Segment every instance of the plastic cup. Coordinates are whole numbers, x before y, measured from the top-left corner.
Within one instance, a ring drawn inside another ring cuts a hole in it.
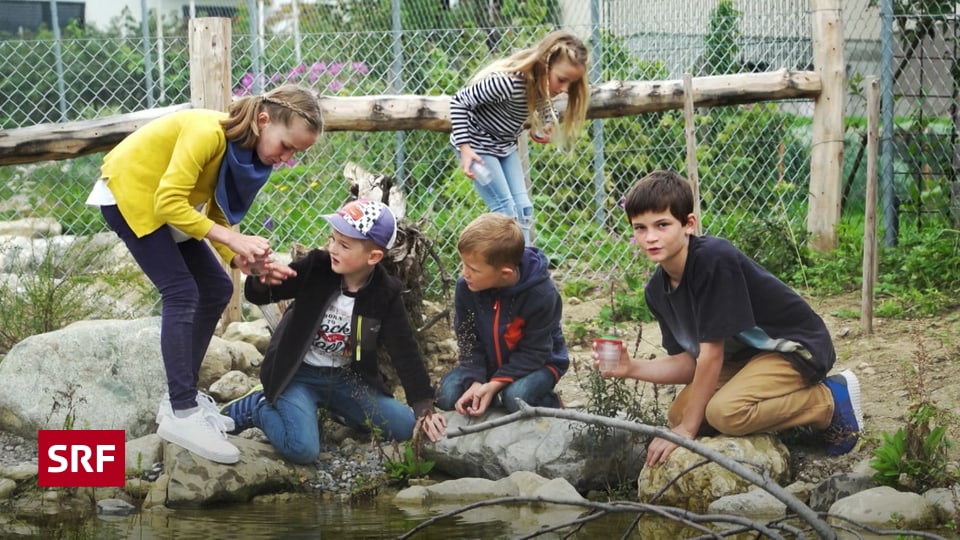
[[[620,362],[622,347],[622,341],[614,338],[603,338],[595,340],[595,348],[598,354],[599,360],[599,367],[600,371],[611,371],[618,367]]]
[[[471,166],[474,174],[475,180],[479,185],[484,186],[490,183],[492,179],[490,171],[483,164],[479,163],[475,163]]]

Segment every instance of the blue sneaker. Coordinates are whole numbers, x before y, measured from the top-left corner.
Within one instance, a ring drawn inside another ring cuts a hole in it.
[[[262,384],[258,384],[242,396],[229,402],[222,407],[221,414],[230,417],[234,423],[234,430],[227,432],[232,435],[236,435],[249,428],[256,427],[253,420],[253,414],[255,409],[259,402],[265,399]]]
[[[824,382],[832,394],[834,401],[834,411],[831,423],[825,431],[826,447],[826,454],[835,456],[842,455],[852,451],[859,439],[859,434],[863,426],[863,415],[861,405],[861,398],[859,381],[853,372],[848,369],[838,374],[828,377]]]

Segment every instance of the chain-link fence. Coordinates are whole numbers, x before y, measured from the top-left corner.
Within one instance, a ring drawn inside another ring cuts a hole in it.
[[[812,70],[810,7],[794,0],[698,1],[617,0],[514,2],[411,0],[278,2],[259,20],[255,2],[234,1],[229,14],[234,18],[232,56],[235,94],[257,93],[282,82],[294,81],[328,95],[452,94],[482,65],[532,43],[558,25],[581,35],[591,48],[591,81],[679,79],[685,72],[701,75],[786,69]],[[0,126],[8,129],[49,122],[73,121],[189,102],[187,23],[179,14],[151,12],[147,23],[126,15],[105,28],[68,26],[55,35],[18,36],[0,41],[3,75],[0,81]],[[564,155],[551,146],[529,145],[530,178],[535,209],[535,243],[555,262],[557,280],[597,283],[645,271],[646,263],[634,252],[618,201],[634,181],[655,168],[686,169],[683,111],[678,110],[590,122],[574,153]],[[439,293],[440,273],[457,273],[456,238],[463,226],[485,208],[466,177],[460,174],[446,133],[410,132],[330,132],[294,163],[275,172],[241,229],[270,237],[280,251],[297,241],[314,247],[323,243],[328,232],[320,215],[336,208],[348,196],[342,168],[351,161],[370,171],[395,176],[407,194],[407,214],[433,242],[443,264],[430,266],[430,291]],[[803,242],[809,182],[812,102],[783,102],[698,110],[695,120],[704,231],[734,239],[743,249],[782,276],[798,263],[796,246]],[[955,19],[937,15],[938,54],[954,59],[936,64],[926,48],[897,48],[908,61],[897,77],[897,93],[918,93],[907,106],[901,99],[896,118],[921,127],[896,141],[897,195],[901,208],[943,206],[948,197],[931,197],[933,183],[953,181],[949,144],[956,139],[956,79],[948,67],[955,63]],[[68,234],[85,235],[106,230],[98,212],[82,203],[97,174],[102,154],[62,162],[0,167],[0,201],[23,200],[25,204],[0,206],[2,220],[29,214],[55,216]],[[864,130],[862,94],[855,89],[856,75],[880,74],[880,8],[843,1],[846,43],[851,82],[845,194],[847,203],[862,201],[865,160],[856,158]],[[894,21],[894,41],[901,44],[911,25],[906,18]],[[922,161],[912,152],[922,147]]]

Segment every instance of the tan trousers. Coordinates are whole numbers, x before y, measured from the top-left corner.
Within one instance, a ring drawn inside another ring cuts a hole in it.
[[[797,426],[809,425],[816,429],[826,429],[830,424],[834,407],[832,394],[823,382],[810,386],[795,368],[781,354],[773,352],[757,355],[745,363],[724,363],[719,376],[717,390],[706,406],[705,425],[701,429],[701,435],[717,432],[733,436],[778,431]],[[668,423],[673,428],[681,423],[689,395],[689,384],[679,392],[668,412]]]

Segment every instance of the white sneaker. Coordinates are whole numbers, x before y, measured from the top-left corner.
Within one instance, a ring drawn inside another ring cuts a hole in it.
[[[240,452],[236,446],[226,440],[226,436],[209,422],[206,412],[202,408],[185,418],[180,418],[172,414],[163,417],[157,431],[157,435],[167,441],[178,445],[200,456],[212,461],[225,464],[233,464],[239,461]]]
[[[198,405],[205,414],[207,421],[217,429],[223,433],[233,432],[235,429],[235,423],[231,417],[221,414],[220,411],[212,397],[202,392],[198,392],[196,400]],[[164,393],[160,403],[156,417],[156,423],[159,425],[164,417],[173,415],[172,407],[168,393]]]

